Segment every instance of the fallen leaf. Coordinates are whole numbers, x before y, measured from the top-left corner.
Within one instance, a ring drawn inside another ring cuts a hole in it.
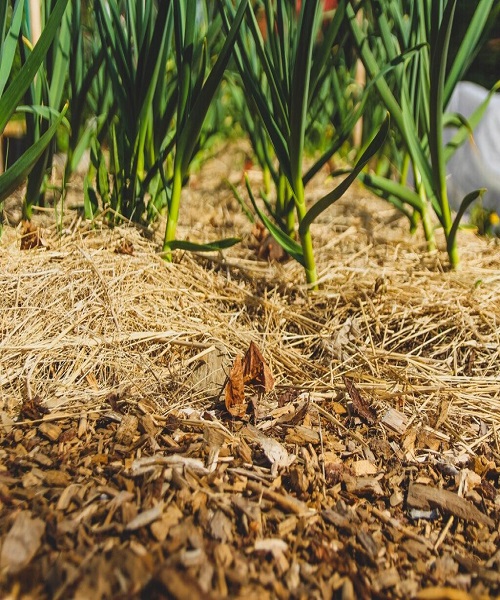
[[[264,225],[260,221],[255,224],[252,232],[256,239],[258,245],[256,251],[257,257],[262,260],[267,260],[271,262],[275,261],[278,262],[283,262],[288,258],[288,254],[286,252],[272,236]]]
[[[270,392],[274,387],[274,379],[269,368],[265,362],[263,357],[257,345],[252,341],[245,355],[243,362],[243,367],[244,383],[248,385],[260,386],[265,393]]]
[[[274,387],[274,379],[269,368],[265,362],[263,356],[255,343],[251,342],[249,347],[243,359],[238,354],[236,357],[225,387],[225,402],[228,412],[232,415],[240,418],[244,416],[247,410],[248,401],[245,395],[245,386],[253,387],[258,394],[267,393],[271,391]]]
[[[295,401],[301,393],[301,390],[297,388],[288,388],[278,395],[278,407],[282,407],[286,405]]]
[[[279,467],[287,468],[289,466],[295,461],[296,456],[292,454],[289,454],[285,447],[275,439],[267,436],[255,427],[251,425],[247,425],[242,431],[242,435],[258,443],[266,456],[275,469]]]
[[[41,419],[45,415],[50,413],[49,409],[43,405],[40,397],[37,395],[32,398],[24,400],[22,404],[21,411],[21,417],[24,419],[37,420]]]
[[[27,566],[35,555],[41,544],[41,540],[45,530],[45,522],[38,518],[31,518],[31,511],[21,511],[17,516],[3,543],[0,558],[0,569],[5,569],[11,574],[17,573]]]
[[[242,418],[246,414],[247,404],[245,399],[243,365],[241,356],[237,355],[230,373],[225,389],[225,404],[228,411],[231,415]]]
[[[281,245],[275,240],[271,234],[269,234],[260,242],[257,254],[258,258],[261,259],[267,260],[270,262],[282,262],[287,261],[288,255]]]
[[[122,239],[115,249],[115,253],[128,255],[133,256],[134,254],[134,248],[133,244],[129,240],[123,239]]]
[[[21,233],[20,250],[28,250],[33,249],[39,247],[47,247],[47,243],[43,238],[40,231],[40,228],[35,225],[29,221],[23,221]]]
[[[343,379],[349,396],[352,402],[355,411],[360,417],[371,425],[375,424],[377,417],[375,412],[368,404],[364,398],[363,398],[353,382],[344,376]]]

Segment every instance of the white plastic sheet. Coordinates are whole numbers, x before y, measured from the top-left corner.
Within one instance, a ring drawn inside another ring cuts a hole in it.
[[[488,188],[482,199],[482,206],[487,210],[500,213],[500,94],[493,94],[482,120],[474,130],[473,138],[466,141],[456,152],[447,164],[447,186],[450,204],[454,210],[457,210],[464,196],[470,192],[483,187]],[[485,99],[489,91],[476,84],[464,81],[457,84],[447,109],[448,112],[458,113],[468,118],[473,112]],[[453,130],[445,131],[445,141],[449,141],[453,134]]]

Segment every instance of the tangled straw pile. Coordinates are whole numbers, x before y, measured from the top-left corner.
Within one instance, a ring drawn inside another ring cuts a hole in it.
[[[201,257],[178,253],[174,264],[165,264],[157,254],[158,247],[132,228],[94,229],[79,227],[59,239],[53,229],[45,229],[49,248],[20,251],[18,230],[6,229],[0,245],[0,320],[0,404],[3,415],[16,416],[23,398],[39,396],[53,412],[77,413],[84,408],[97,409],[112,391],[144,404],[158,414],[195,403],[202,405],[216,398],[235,354],[255,341],[269,362],[278,385],[305,388],[318,399],[344,398],[342,375],[348,373],[375,408],[393,407],[405,413],[411,423],[442,429],[457,446],[473,451],[476,446],[488,440],[498,453],[500,390],[500,246],[493,241],[479,239],[470,232],[462,232],[463,268],[457,272],[443,272],[439,255],[423,254],[390,209],[357,190],[325,214],[314,235],[323,243],[318,249],[321,292],[309,295],[301,283],[301,272],[298,264],[271,265],[255,260],[249,232],[242,245],[223,255]],[[239,215],[228,218],[232,204],[211,195],[209,201],[203,189],[191,190],[192,206],[213,204],[211,221],[232,228]],[[205,372],[206,384],[195,372],[215,347],[223,357]],[[209,213],[194,209],[183,224],[194,238],[204,227],[195,216]],[[132,255],[117,251],[133,247]]]

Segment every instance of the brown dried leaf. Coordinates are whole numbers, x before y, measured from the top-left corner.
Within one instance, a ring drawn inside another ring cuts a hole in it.
[[[40,228],[35,225],[29,221],[23,221],[21,233],[20,250],[28,250],[33,249],[39,247],[47,247],[47,244],[41,235]]]
[[[276,469],[281,467],[286,469],[295,461],[296,457],[294,454],[289,454],[285,447],[278,441],[266,435],[252,425],[247,425],[241,432],[243,436],[257,442],[261,447],[269,461]]]
[[[134,248],[133,243],[128,240],[124,239],[122,239],[116,247],[115,249],[115,253],[127,255],[131,255],[130,256],[134,255]]]
[[[21,511],[17,516],[3,543],[0,558],[0,569],[6,569],[9,573],[13,574],[17,573],[27,566],[35,555],[41,544],[41,540],[45,530],[45,524],[41,519],[37,518],[33,519],[30,511]]]
[[[253,385],[260,386],[265,393],[270,392],[274,387],[274,379],[269,368],[265,362],[263,357],[257,345],[252,341],[245,355],[243,362],[243,367],[244,383]]]
[[[286,252],[272,236],[264,225],[259,220],[254,226],[252,232],[257,241],[256,253],[258,258],[262,260],[281,262],[285,261],[289,257]]]
[[[111,392],[106,398],[106,400],[110,405],[113,410],[121,413],[122,411],[119,405],[120,395],[117,393]]]
[[[75,427],[69,427],[71,428],[67,429],[61,433],[57,441],[60,443],[66,443],[72,440],[76,437],[77,433],[77,431]]]
[[[23,419],[38,420],[42,418],[45,415],[50,413],[49,409],[45,407],[42,403],[40,396],[37,395],[32,398],[24,400],[21,409],[21,416]]]
[[[226,407],[230,414],[241,418],[245,415],[247,408],[248,401],[245,395],[245,385],[253,386],[258,393],[268,393],[274,388],[274,379],[269,368],[265,362],[261,353],[255,343],[251,342],[249,347],[243,359],[239,355],[236,357],[225,387],[225,401]]]
[[[242,418],[245,415],[247,407],[244,389],[244,379],[243,364],[241,356],[237,354],[225,388],[225,404],[228,411],[231,415]]]
[[[377,415],[373,408],[369,406],[365,399],[361,395],[357,388],[351,380],[344,376],[343,379],[345,385],[349,396],[353,404],[354,409],[357,414],[370,425],[374,425],[377,420]]]
[[[278,395],[278,407],[282,407],[286,405],[295,401],[301,393],[301,389],[291,387],[291,388],[286,389]]]

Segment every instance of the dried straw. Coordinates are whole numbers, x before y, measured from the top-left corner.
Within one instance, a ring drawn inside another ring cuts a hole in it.
[[[344,398],[343,374],[351,376],[367,399],[380,409],[394,407],[405,413],[412,423],[439,430],[460,448],[471,451],[487,441],[495,448],[500,420],[500,244],[461,232],[462,269],[448,273],[443,253],[426,253],[422,239],[408,236],[406,223],[384,204],[357,187],[313,225],[322,291],[312,294],[305,289],[300,266],[292,262],[277,266],[257,261],[251,246],[251,226],[244,221],[225,186],[212,183],[229,175],[237,184],[242,172],[228,170],[235,160],[209,164],[192,182],[183,208],[191,207],[178,236],[197,238],[242,234],[243,244],[223,254],[202,257],[179,253],[172,265],[159,258],[157,242],[147,240],[133,227],[93,228],[74,219],[65,235],[59,237],[54,226],[44,228],[50,248],[21,251],[19,245],[20,230],[6,228],[0,244],[0,411],[12,417],[25,397],[39,396],[52,411],[67,413],[100,408],[109,393],[118,392],[132,402],[142,402],[158,415],[182,406],[207,403],[211,395],[190,377],[201,359],[215,347],[224,349],[221,368],[227,372],[236,353],[244,351],[252,339],[262,350],[280,386],[295,386],[309,390],[318,402]],[[114,252],[124,239],[133,244],[134,252],[131,256]],[[332,183],[319,180],[312,193],[318,194]]]

